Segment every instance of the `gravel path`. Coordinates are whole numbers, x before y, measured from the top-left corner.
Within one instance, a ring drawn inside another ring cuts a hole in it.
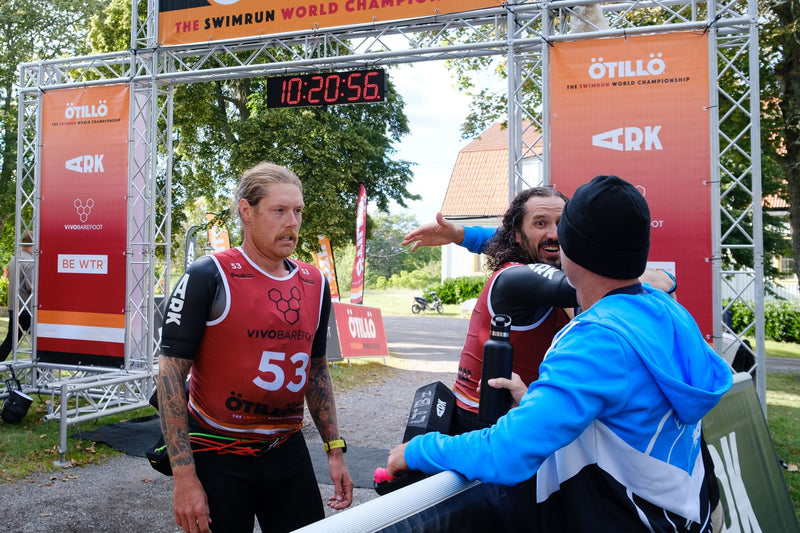
[[[122,456],[111,459],[107,464],[65,469],[61,472],[32,475],[20,482],[0,484],[0,530],[9,533],[84,533],[88,532],[123,533],[180,532],[174,523],[171,509],[172,479],[156,473],[142,457]],[[382,385],[363,388],[336,397],[341,430],[350,445],[375,448],[390,449],[401,441],[414,392],[423,385],[440,380],[449,385],[455,380],[455,372],[435,371],[444,365],[433,364],[430,371],[417,362],[388,357],[386,364],[405,368]],[[374,489],[355,489],[354,506],[377,496]],[[312,424],[303,430],[311,446],[322,446],[319,437]],[[333,485],[320,484],[324,501],[332,495]]]

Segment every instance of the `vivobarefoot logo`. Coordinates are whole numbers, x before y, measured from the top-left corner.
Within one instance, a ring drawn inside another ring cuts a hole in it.
[[[80,199],[74,199],[74,206],[81,222],[86,223],[91,212],[95,202],[90,197],[85,203]]]

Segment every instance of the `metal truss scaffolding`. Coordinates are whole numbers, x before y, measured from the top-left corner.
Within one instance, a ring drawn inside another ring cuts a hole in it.
[[[508,79],[509,195],[533,185],[523,172],[523,162],[535,157],[541,162],[543,182],[549,183],[549,154],[537,147],[549,145],[548,105],[549,47],[560,41],[696,30],[710,33],[712,112],[712,220],[714,299],[714,338],[719,341],[724,333],[755,338],[757,389],[764,406],[765,384],[764,359],[763,287],[758,78],[757,5],[753,0],[706,2],[683,0],[604,2],[589,0],[521,1],[463,13],[165,47],[158,44],[158,0],[134,0],[130,51],[24,64],[20,67],[19,145],[17,195],[17,240],[24,229],[38,230],[41,100],[43,90],[123,83],[131,85],[131,151],[129,175],[129,213],[145,213],[129,219],[125,367],[120,369],[66,368],[18,360],[20,355],[35,354],[36,330],[19,338],[13,363],[24,374],[27,389],[53,394],[52,417],[62,422],[62,453],[66,450],[65,427],[70,423],[144,405],[152,390],[158,340],[154,301],[163,287],[169,287],[171,156],[173,87],[177,84],[328,70],[385,66],[406,63],[492,57],[505,62]],[[720,285],[741,276],[755,289],[756,300],[745,302],[754,310],[754,321],[738,332],[722,322],[722,313],[745,294],[739,292],[732,302],[722,302]],[[747,248],[753,258],[753,267],[738,271],[723,270],[723,257],[733,249]],[[751,199],[748,208],[734,212],[725,208],[725,198],[735,194]],[[587,6],[601,9],[607,24],[601,28],[585,15]],[[540,100],[532,102],[525,98],[529,87],[539,87]],[[521,144],[529,128],[536,132],[536,141],[529,146]],[[35,302],[16,301],[20,309],[29,309],[35,318]],[[570,33],[570,22],[583,21],[581,33]]]

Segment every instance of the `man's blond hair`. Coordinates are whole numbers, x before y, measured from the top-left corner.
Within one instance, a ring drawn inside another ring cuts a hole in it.
[[[254,206],[263,198],[268,196],[268,189],[269,185],[279,183],[292,184],[297,186],[302,192],[302,184],[298,177],[291,171],[283,167],[271,162],[261,162],[243,173],[236,191],[235,198],[235,202],[233,208],[237,216],[241,217],[238,206],[242,199],[246,200],[250,206]]]

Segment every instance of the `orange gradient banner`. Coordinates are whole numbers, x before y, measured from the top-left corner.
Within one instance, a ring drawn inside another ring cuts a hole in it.
[[[597,175],[616,175],[634,184],[646,198],[652,213],[650,265],[671,270],[678,278],[677,300],[690,311],[708,340],[712,340],[711,199],[710,122],[709,47],[707,35],[700,33],[674,33],[670,34],[556,43],[551,49],[550,114],[551,134],[551,183],[567,196]]]
[[[217,224],[214,224],[208,227],[208,237],[209,245],[214,253],[224,251],[230,248],[230,239],[228,231],[225,227]],[[206,214],[206,218],[208,222],[212,222],[217,216],[213,214]]]
[[[40,360],[57,363],[120,366],[124,362],[126,279],[128,168],[129,90],[127,85],[50,90],[42,95],[41,205],[37,329],[37,356]]]
[[[500,0],[328,0],[324,1],[294,0],[273,1],[257,0],[161,0],[159,8],[159,42],[164,46],[212,41],[307,30],[311,31],[322,28],[388,21],[454,13],[499,6],[505,3]]]
[[[318,235],[319,252],[313,253],[316,265],[326,277],[329,283],[332,301],[338,302],[340,298],[339,296],[338,285],[336,274],[335,264],[332,247],[328,238],[324,235]]]

